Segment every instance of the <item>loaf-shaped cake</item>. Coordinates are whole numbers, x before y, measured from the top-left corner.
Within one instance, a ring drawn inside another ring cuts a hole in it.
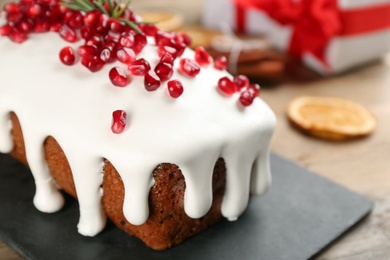
[[[94,236],[104,229],[107,216],[121,229],[141,239],[149,246],[158,250],[166,249],[215,224],[223,217],[235,221],[246,208],[251,194],[263,194],[270,185],[269,144],[275,125],[275,116],[267,105],[258,97],[260,89],[243,75],[233,77],[225,69],[227,60],[222,56],[214,60],[203,48],[188,49],[189,39],[186,34],[160,32],[155,25],[140,22],[127,5],[106,1],[91,2],[87,0],[60,3],[56,0],[23,0],[18,3],[6,4],[0,15],[0,152],[9,153],[29,166],[35,180],[36,192],[33,201],[39,211],[50,213],[60,210],[64,203],[60,188],[78,199],[80,207],[79,233],[85,236]]]

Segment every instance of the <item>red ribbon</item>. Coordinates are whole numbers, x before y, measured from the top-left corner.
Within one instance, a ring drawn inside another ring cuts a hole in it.
[[[365,33],[383,29],[390,27],[390,4],[343,11],[339,9],[337,0],[232,0],[236,2],[237,26],[237,30],[244,32],[246,25],[246,15],[245,13],[247,9],[259,9],[265,12],[274,20],[283,25],[289,25],[293,27],[293,32],[289,48],[289,52],[294,55],[300,57],[305,53],[311,53],[326,64],[324,57],[324,52],[329,42],[333,37],[341,35],[347,36]]]

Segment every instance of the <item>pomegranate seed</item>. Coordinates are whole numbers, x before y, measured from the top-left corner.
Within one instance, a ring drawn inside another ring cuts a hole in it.
[[[128,69],[132,75],[143,76],[151,69],[150,65],[145,59],[141,58],[130,63]]]
[[[233,81],[232,81],[227,77],[222,77],[218,82],[218,89],[223,93],[230,96],[231,95],[233,95],[236,91],[237,93],[237,88]]]
[[[185,74],[191,77],[194,77],[199,74],[200,70],[200,66],[193,60],[187,59],[181,59],[180,62],[180,71]]]
[[[12,30],[12,26],[8,24],[5,25],[1,27],[0,28],[0,35],[5,36],[9,35],[9,34]]]
[[[149,70],[145,75],[144,82],[145,89],[148,91],[153,91],[157,90],[160,86],[161,82],[159,78],[153,71]]]
[[[107,28],[108,26],[109,30],[111,30],[118,33],[122,33],[124,30],[124,25],[120,22],[117,20],[113,18],[109,18],[107,22]]]
[[[125,64],[129,64],[136,59],[136,55],[132,49],[128,48],[121,48],[117,50],[116,55],[117,59],[121,62]]]
[[[175,43],[173,39],[165,38],[161,38],[163,39],[160,39],[157,45],[157,46],[162,47],[166,46],[173,47],[175,46]]]
[[[72,18],[75,12],[75,11],[67,9],[64,15],[63,20],[65,23],[68,23]]]
[[[89,11],[91,12],[87,12],[84,17],[84,24],[87,26],[91,27],[96,26],[100,19],[101,13],[100,11]]]
[[[44,33],[50,31],[50,23],[48,21],[42,20],[37,20],[35,24],[33,30],[36,33]]]
[[[21,6],[27,6],[31,5],[34,1],[35,0],[21,0],[20,3]]]
[[[159,45],[160,40],[165,39],[174,39],[174,36],[176,36],[172,33],[160,31],[158,31],[155,36],[154,35],[156,45]]]
[[[143,33],[148,36],[155,36],[157,34],[158,30],[158,29],[155,25],[151,24],[143,24],[138,26],[140,27],[140,28]]]
[[[67,46],[69,47],[64,47],[60,52],[60,59],[62,62],[64,64],[69,66],[74,64],[76,59],[74,51],[71,47]]]
[[[82,57],[86,55],[89,57],[93,57],[97,55],[97,50],[96,48],[92,46],[83,45],[78,48],[78,54]]]
[[[46,18],[51,21],[55,21],[58,22],[63,20],[63,14],[66,13],[62,11],[63,6],[58,6],[59,5],[52,7],[53,8],[47,10],[43,10],[44,17],[46,20]]]
[[[75,31],[65,24],[60,28],[59,33],[59,35],[65,40],[69,42],[76,42],[78,40]]]
[[[6,19],[7,17],[8,22],[12,22],[17,23],[19,21],[23,18],[23,13],[19,12],[20,13],[7,13]]]
[[[40,5],[36,4],[32,5],[27,9],[26,15],[31,18],[33,18],[37,17],[42,14],[42,9]]]
[[[218,57],[217,57],[214,63],[214,68],[218,69],[219,70],[223,70],[227,68],[228,62],[227,58],[224,56],[220,56]]]
[[[23,21],[18,25],[18,28],[21,32],[28,33],[32,31],[33,25],[27,20]]]
[[[88,39],[95,35],[95,29],[94,31],[93,27],[84,25],[80,29],[80,34],[83,39]]]
[[[192,41],[191,37],[185,33],[178,33],[176,37],[175,38],[176,41],[179,42],[183,42],[186,46],[190,46],[192,42]]]
[[[212,58],[208,52],[202,47],[197,47],[195,50],[195,61],[200,65],[204,67],[205,67],[211,64],[212,60]]]
[[[239,90],[243,89],[245,87],[249,86],[249,82],[250,84],[248,77],[247,77],[244,75],[238,75],[234,77],[233,81],[236,85]]]
[[[14,28],[8,35],[9,38],[13,41],[17,43],[21,43],[27,40],[28,38],[27,34],[24,33]]]
[[[180,97],[182,94],[184,90],[182,85],[180,81],[176,80],[172,80],[168,82],[167,87],[168,85],[168,90],[171,97],[176,98]]]
[[[167,52],[165,52],[162,56],[160,60],[161,63],[167,63],[173,65],[175,58],[171,53]]]
[[[103,62],[108,63],[114,62],[115,60],[115,56],[114,54],[109,47],[105,47],[105,49],[104,47],[100,53],[100,58]]]
[[[142,51],[145,46],[146,46],[147,42],[146,36],[142,34],[136,34],[134,37],[134,43],[133,47],[132,47],[135,53],[138,54]]]
[[[251,91],[247,90],[243,91],[245,92],[242,92],[239,98],[240,103],[244,106],[248,106],[252,104],[254,99],[253,93]]]
[[[117,110],[113,112],[112,117],[113,117],[111,129],[113,133],[118,134],[122,133],[124,130],[126,126],[126,121],[127,115],[125,111],[121,110]]]
[[[58,22],[51,24],[50,29],[50,31],[56,32],[60,32],[59,31],[62,26],[62,23]]]
[[[84,21],[83,15],[79,12],[75,12],[69,21],[69,23],[68,23],[71,28],[77,29],[81,27],[83,25]]]
[[[122,69],[118,67],[115,67],[111,69],[109,73],[109,77],[113,85],[120,87],[125,87],[129,82],[129,78],[125,71],[125,70]]]
[[[86,39],[85,45],[92,46],[98,49],[100,48],[102,44],[102,40],[101,37],[94,35],[96,36],[93,36],[87,40]]]
[[[173,74],[173,72],[172,65],[168,63],[158,63],[155,68],[155,73],[157,74],[161,81],[165,81],[171,78]]]
[[[18,4],[14,3],[9,3],[5,5],[4,8],[5,11],[10,14],[17,13],[21,12],[20,11],[20,8]]]
[[[175,59],[177,56],[177,52],[175,48],[174,47],[166,46],[160,46],[158,49],[158,56],[160,57],[164,56],[165,53],[170,53]]]
[[[253,96],[255,97],[259,95],[260,93],[260,89],[261,89],[260,85],[256,84],[252,84],[248,86],[248,91],[252,92]]]
[[[118,42],[120,46],[130,48],[134,45],[134,35],[130,33],[123,33],[120,37]]]
[[[99,59],[101,58],[95,57],[89,57],[88,55],[84,55],[81,60],[82,65],[83,65],[87,68],[92,72],[96,72],[100,70],[104,65],[104,62]]]
[[[176,50],[176,54],[178,57],[182,56],[182,55],[184,52],[186,48],[187,47],[185,43],[181,42],[182,43],[176,43],[174,47]]]

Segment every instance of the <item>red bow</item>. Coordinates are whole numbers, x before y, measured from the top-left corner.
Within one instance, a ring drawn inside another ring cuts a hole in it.
[[[324,62],[324,50],[330,40],[342,31],[342,26],[340,14],[337,5],[337,0],[249,0],[235,0],[238,8],[254,8],[263,10],[273,19],[282,25],[289,25],[293,27],[293,32],[289,48],[289,52],[294,55],[300,57],[305,53],[311,53]]]

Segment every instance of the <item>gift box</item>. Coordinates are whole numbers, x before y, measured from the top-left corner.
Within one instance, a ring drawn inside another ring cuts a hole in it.
[[[355,66],[377,59],[389,50],[390,42],[390,0],[206,0],[203,15],[204,26],[221,28],[227,26],[239,32],[254,34],[266,34],[274,47],[287,51],[292,55],[301,59],[304,64],[322,74],[330,74],[342,72]]]

